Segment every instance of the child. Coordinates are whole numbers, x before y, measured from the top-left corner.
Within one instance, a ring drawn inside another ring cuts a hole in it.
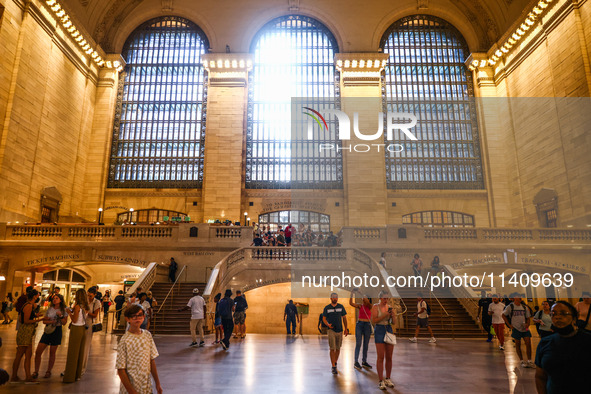
[[[152,383],[150,377],[150,372],[153,376],[158,394],[162,392],[155,362],[155,358],[159,355],[151,334],[140,327],[144,320],[144,311],[139,305],[135,304],[128,307],[125,311],[124,315],[129,325],[128,331],[124,334],[119,343],[116,364],[117,371],[121,381],[120,394],[128,393],[133,394],[152,394]]]

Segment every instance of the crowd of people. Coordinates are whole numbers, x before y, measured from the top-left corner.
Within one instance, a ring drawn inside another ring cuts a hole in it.
[[[265,226],[261,227],[255,226],[253,234],[253,241],[251,246],[294,246],[309,247],[313,246],[328,247],[333,247],[340,246],[342,242],[340,234],[335,235],[332,231],[324,232],[313,232],[310,227],[306,228],[303,224],[300,224],[297,229],[290,223],[283,228],[279,227],[276,231],[272,231],[270,227]]]
[[[479,303],[479,312],[490,343],[497,337],[500,350],[505,350],[505,326],[509,329],[522,368],[536,368],[535,383],[539,393],[577,392],[585,383],[585,374],[589,366],[588,356],[591,351],[591,294],[585,292],[579,303],[574,306],[565,301],[544,300],[541,308],[535,312],[526,304],[521,294],[512,294],[510,301],[496,295],[488,297],[484,293]],[[102,295],[96,287],[77,290],[72,304],[67,306],[57,287],[46,299],[50,303],[45,314],[39,311],[40,294],[32,286],[12,305],[18,312],[17,352],[13,364],[11,383],[37,384],[43,355],[49,346],[49,358],[44,378],[51,378],[57,348],[61,345],[64,327],[70,329],[65,370],[62,374],[65,384],[79,380],[85,372],[93,334],[99,331],[100,312],[111,305],[109,294]],[[114,300],[117,315],[123,313],[127,326],[118,346],[116,369],[121,381],[122,392],[152,393],[152,378],[158,393],[162,392],[155,360],[159,354],[148,328],[152,308],[158,304],[150,292],[137,291],[126,299],[121,290]],[[355,349],[353,369],[374,369],[367,358],[372,329],[377,354],[376,367],[379,390],[395,386],[392,377],[394,347],[396,343],[393,326],[396,326],[397,310],[392,305],[389,292],[380,291],[378,303],[373,304],[370,298],[353,288],[348,305],[358,310],[355,332]],[[227,289],[224,294],[218,293],[214,298],[215,344],[220,344],[224,351],[229,349],[231,337],[241,339],[246,337],[246,312],[248,304],[242,292]],[[344,337],[349,334],[345,307],[339,303],[337,293],[332,293],[329,304],[325,306],[319,320],[319,329],[324,326],[328,339],[331,373],[339,375],[338,362]],[[202,347],[205,343],[204,329],[207,304],[196,287],[186,306],[178,310],[190,310],[191,347]],[[425,327],[431,334],[430,344],[436,343],[429,323],[430,307],[420,292],[417,297],[416,317],[417,323],[415,336],[409,340],[416,343],[419,330]],[[283,310],[287,334],[296,334],[296,324],[301,323],[296,305],[291,299]],[[533,321],[541,338],[533,361],[530,325]],[[32,369],[34,335],[39,322],[46,324],[34,355],[34,368]],[[25,379],[21,380],[17,374],[24,356]],[[361,298],[361,303],[355,302],[356,297]],[[522,350],[522,341],[525,346],[525,355]]]

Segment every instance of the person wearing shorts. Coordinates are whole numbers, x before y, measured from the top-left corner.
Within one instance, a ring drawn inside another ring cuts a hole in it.
[[[528,307],[527,307],[522,303],[520,295],[516,294],[512,303],[506,306],[502,316],[505,322],[512,331],[511,336],[515,341],[515,346],[518,356],[521,361],[521,366],[525,368],[535,368],[535,364],[531,360],[532,353],[531,340],[532,335],[529,329],[531,314]],[[522,338],[526,346],[526,358],[524,360],[521,348],[521,342]]]
[[[236,296],[234,299],[235,306],[235,310],[233,315],[234,319],[234,324],[236,328],[235,338],[245,338],[246,327],[245,323],[246,315],[246,309],[248,309],[248,304],[244,296],[240,290],[236,290]]]
[[[393,343],[386,343],[385,338],[387,332],[393,334],[392,323],[395,323],[396,316],[393,308],[389,306],[390,294],[386,291],[379,292],[379,302],[372,307],[371,316],[371,322],[375,325],[374,334],[377,356],[377,361],[376,365],[379,383],[378,388],[385,391],[388,387],[394,387],[394,383],[391,380],[392,362],[392,358],[394,347]],[[384,363],[385,367],[386,376],[384,379]]]
[[[414,337],[409,339],[411,342],[416,343],[417,341],[417,337],[421,328],[427,328],[431,336],[429,343],[436,343],[432,329],[429,324],[428,320],[427,305],[426,301],[422,297],[422,293],[419,293],[417,297],[417,312],[412,315],[417,316],[417,322]]]
[[[331,370],[334,375],[338,374],[337,367],[337,363],[342,345],[343,335],[347,336],[349,332],[347,325],[346,315],[347,313],[343,305],[338,303],[338,297],[337,293],[331,293],[331,303],[324,308],[323,315],[323,321],[328,328],[328,337],[330,352],[330,356],[332,368]]]

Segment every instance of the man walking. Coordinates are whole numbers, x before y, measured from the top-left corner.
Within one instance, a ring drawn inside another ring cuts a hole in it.
[[[123,291],[119,290],[118,294],[115,298],[114,300],[116,309],[116,321],[119,323],[122,312],[122,308],[125,301],[125,297]]]
[[[234,322],[236,329],[236,333],[235,338],[245,338],[245,334],[246,328],[245,324],[246,314],[246,309],[248,309],[248,304],[245,298],[240,289],[236,291],[236,296],[234,299],[235,307],[234,318]]]
[[[505,322],[512,331],[511,335],[515,342],[515,346],[518,356],[521,361],[521,366],[525,368],[535,368],[534,362],[530,361],[532,352],[531,345],[531,333],[529,329],[531,314],[529,310],[522,302],[521,297],[516,293],[513,302],[506,307],[502,315]],[[524,361],[521,348],[521,339],[525,341],[527,358]]]
[[[411,342],[416,343],[420,328],[427,328],[431,336],[429,343],[434,343],[437,341],[434,337],[432,329],[429,324],[428,317],[429,317],[428,310],[428,306],[426,302],[422,297],[422,293],[418,293],[417,300],[418,300],[417,309],[418,312],[414,313],[413,316],[417,316],[417,323],[414,337],[409,339]]]
[[[338,293],[332,293],[330,298],[332,302],[324,308],[323,315],[323,320],[328,328],[328,337],[330,352],[330,356],[333,374],[338,374],[337,367],[337,363],[340,353],[340,349],[342,345],[343,335],[343,326],[345,337],[349,334],[346,317],[346,311],[343,305],[338,303]]]
[[[492,302],[492,300],[486,297],[486,292],[481,290],[481,298],[478,303],[479,308],[477,317],[481,317],[481,321],[483,328],[487,334],[487,342],[492,342],[493,336],[491,332],[492,320],[492,316],[488,314],[489,307]]]
[[[228,349],[230,345],[230,340],[234,327],[232,316],[235,306],[234,302],[231,297],[232,293],[231,289],[226,289],[224,298],[219,301],[218,306],[218,311],[221,317],[224,336],[221,342],[221,344],[224,350]]]
[[[190,330],[192,338],[192,343],[188,346],[192,347],[196,346],[203,347],[205,343],[204,340],[204,325],[206,310],[205,300],[199,294],[199,288],[193,288],[193,297],[189,301],[187,305],[177,311],[191,310]],[[199,332],[200,342],[197,344],[197,331]]]
[[[505,304],[501,302],[497,295],[493,295],[492,302],[488,308],[488,313],[491,317],[491,323],[494,329],[496,335],[499,342],[499,350],[504,350],[504,332],[505,326],[503,316],[503,312],[505,308]]]
[[[286,304],[284,312],[284,320],[286,324],[287,334],[296,334],[296,320],[299,324],[299,318],[296,305],[293,302],[293,300],[289,300],[288,304]]]

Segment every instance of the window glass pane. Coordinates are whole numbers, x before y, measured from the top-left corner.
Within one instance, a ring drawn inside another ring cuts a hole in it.
[[[209,49],[209,44],[201,29],[188,20],[178,17],[163,17],[148,21],[135,30],[126,42],[122,54],[126,61],[125,73],[120,84],[121,89],[114,123],[108,186],[115,188],[140,188],[171,187],[190,188],[201,187],[203,171],[203,152],[205,123],[206,79],[201,57]]]
[[[394,141],[386,140],[386,144],[400,143],[404,145],[404,151],[397,153],[385,150],[388,189],[484,189],[478,138],[478,129],[471,74],[464,63],[469,54],[468,48],[461,34],[447,22],[439,18],[426,15],[412,15],[395,22],[384,34],[380,45],[389,57],[385,68],[383,98],[389,112],[409,112],[417,117],[418,124],[412,129],[418,140],[412,142],[399,130],[395,130],[393,136]]]
[[[70,281],[70,273],[71,271],[67,269],[60,269],[58,272],[58,281]]]
[[[289,15],[272,20],[260,30],[254,39],[251,48],[254,58],[253,69],[249,76],[249,94],[247,124],[246,188],[316,188],[342,188],[342,154],[340,150],[325,150],[319,152],[312,148],[320,142],[341,145],[335,132],[334,137],[322,136],[318,133],[314,134],[314,142],[301,139],[292,139],[291,98],[304,98],[304,104],[318,109],[327,108],[339,108],[339,84],[333,58],[338,51],[336,40],[330,31],[318,21],[309,17],[297,15]],[[295,115],[298,127],[307,127],[306,115]],[[302,131],[293,135],[305,135]]]

